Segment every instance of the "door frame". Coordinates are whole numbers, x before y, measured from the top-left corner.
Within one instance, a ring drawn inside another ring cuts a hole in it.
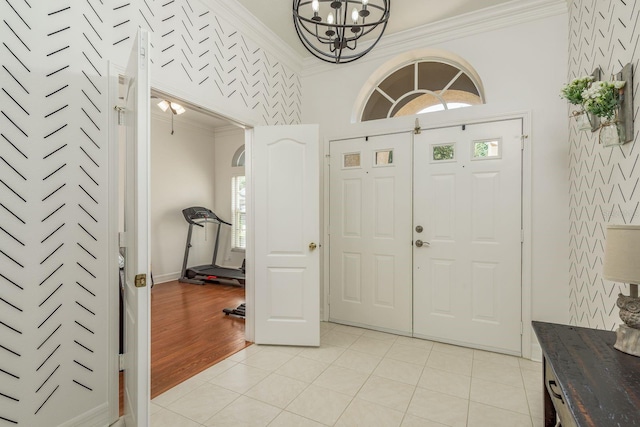
[[[108,124],[107,128],[108,154],[108,240],[108,286],[112,289],[108,293],[109,332],[108,379],[108,395],[107,399],[110,420],[115,423],[119,418],[119,327],[119,285],[118,262],[119,244],[118,240],[119,222],[119,158],[120,150],[118,144],[112,144],[111,141],[117,141],[119,137],[118,114],[113,106],[121,104],[118,93],[121,77],[126,71],[124,67],[108,61]],[[165,96],[169,99],[198,110],[227,120],[245,130],[245,175],[247,179],[247,224],[254,228],[254,220],[251,181],[252,177],[251,165],[252,141],[252,129],[256,124],[237,119],[217,113],[210,109],[161,89],[151,80],[151,91],[156,94]],[[247,234],[247,246],[244,257],[248,260],[245,284],[245,299],[247,306],[245,317],[245,341],[254,342],[255,318],[253,307],[255,299],[255,275],[253,267],[254,252],[253,247],[254,237],[250,228]]]
[[[474,108],[455,110],[444,114],[465,116],[461,119],[442,119],[443,114],[433,113],[395,118],[388,120],[354,123],[343,130],[323,137],[324,158],[323,165],[322,192],[323,208],[321,221],[324,241],[321,260],[323,295],[322,320],[329,321],[329,312],[330,266],[328,261],[330,250],[329,228],[330,208],[330,142],[370,136],[402,132],[419,127],[419,122],[430,122],[422,129],[426,130],[516,119],[522,119],[524,140],[522,154],[522,228],[523,232],[521,278],[521,313],[522,331],[521,346],[523,358],[531,358],[533,336],[531,327],[532,283],[532,184],[531,146],[534,140],[531,134],[531,111],[516,111],[492,114],[475,113]]]

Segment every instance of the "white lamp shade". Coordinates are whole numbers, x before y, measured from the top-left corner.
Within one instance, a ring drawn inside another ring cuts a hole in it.
[[[603,268],[603,277],[608,280],[618,282],[640,284],[640,226],[632,225],[608,225],[607,230]]]

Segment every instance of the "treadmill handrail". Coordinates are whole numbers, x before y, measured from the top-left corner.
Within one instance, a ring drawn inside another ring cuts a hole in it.
[[[223,220],[217,216],[214,212],[209,209],[202,207],[194,206],[182,210],[183,215],[185,219],[188,223],[203,227],[202,223],[210,222],[215,223],[221,223],[232,227],[232,224]],[[200,220],[202,221],[195,221]]]

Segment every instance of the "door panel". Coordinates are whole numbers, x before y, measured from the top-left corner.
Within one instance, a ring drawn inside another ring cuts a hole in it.
[[[521,149],[520,137],[522,125],[520,119],[500,122],[467,125],[465,131],[460,127],[424,131],[414,139],[414,227],[420,225],[424,227],[423,233],[414,232],[414,239],[428,242],[421,247],[414,247],[414,335],[426,338],[484,348],[515,354],[521,354]],[[444,156],[438,149],[444,147],[454,147]]]
[[[331,242],[330,265],[330,320],[350,324],[367,325],[375,328],[407,334],[411,333],[411,164],[411,135],[407,133],[330,142],[331,165],[330,184],[330,238]]]
[[[125,402],[124,414],[127,426],[147,426],[149,421],[150,377],[150,317],[149,304],[150,300],[149,287],[135,287],[135,275],[142,274],[149,278],[149,103],[150,96],[148,54],[149,50],[148,33],[144,30],[139,30],[133,46],[125,77],[125,92],[126,112],[125,116],[126,136],[125,193],[124,202],[124,239],[122,243],[125,248],[125,284],[124,288],[125,338],[125,382],[124,386]]]
[[[317,124],[293,126],[255,127],[253,136],[252,175],[255,206],[255,342],[261,344],[298,345],[319,346],[319,252],[318,248],[320,232],[319,221],[319,133]]]

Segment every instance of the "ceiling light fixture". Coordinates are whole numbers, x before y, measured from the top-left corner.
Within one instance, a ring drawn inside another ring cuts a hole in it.
[[[175,134],[174,133],[174,129],[173,116],[182,114],[187,111],[183,106],[177,103],[164,100],[162,100],[157,104],[159,108],[161,108],[163,112],[170,110],[172,114],[171,115],[171,135]]]
[[[315,56],[324,61],[334,63],[347,63],[360,58],[370,51],[377,44],[385,30],[390,14],[390,0],[293,0],[293,18],[296,31],[305,48]],[[365,38],[368,40],[373,39],[373,43],[358,46],[359,40]],[[324,22],[322,16],[328,16]]]
[[[171,109],[171,113],[179,115],[182,114],[186,111],[184,107],[177,103],[164,100],[163,100],[157,104],[165,113],[167,109]]]

